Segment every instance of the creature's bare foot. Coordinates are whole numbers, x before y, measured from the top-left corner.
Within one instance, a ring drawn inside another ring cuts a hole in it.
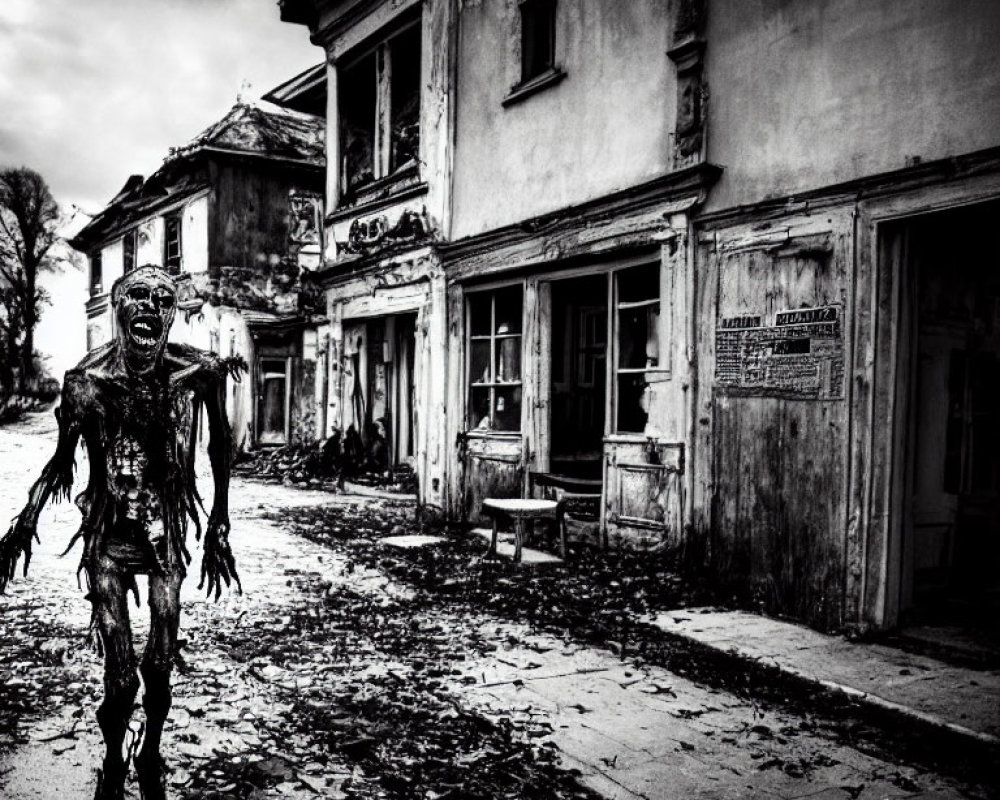
[[[94,800],[124,800],[124,786],[126,774],[126,768],[123,761],[110,761],[105,758],[102,770],[98,769],[98,780]]]
[[[165,763],[159,754],[155,752],[150,753],[141,751],[134,760],[139,787],[142,800],[166,800],[165,787],[166,768]]]

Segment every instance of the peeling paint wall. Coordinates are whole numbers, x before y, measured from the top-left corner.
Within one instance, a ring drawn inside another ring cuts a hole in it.
[[[605,195],[665,173],[671,168],[671,139],[676,102],[676,70],[666,53],[672,42],[672,21],[675,3],[656,0],[559,0],[556,9],[555,60],[566,78],[514,103],[503,105],[520,78],[520,14],[517,0],[497,0],[463,5],[459,17],[459,36],[453,236],[460,238]]]
[[[726,169],[710,196],[708,210],[717,210],[905,167],[916,159],[929,161],[996,146],[1000,106],[1000,5],[992,0],[923,0],[825,0],[813,2],[775,2],[771,0],[717,0],[709,3],[707,78],[711,93],[708,158]]]

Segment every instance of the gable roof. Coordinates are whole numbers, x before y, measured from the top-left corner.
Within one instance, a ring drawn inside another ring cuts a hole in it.
[[[184,146],[172,149],[168,160],[184,157],[202,150],[212,150],[299,161],[321,167],[325,164],[324,150],[325,121],[321,118],[271,104],[238,102],[222,119],[207,128]]]
[[[145,181],[140,175],[132,175],[107,206],[70,240],[70,246],[84,251],[118,234],[125,228],[159,208],[207,187],[208,180],[201,156],[212,153],[220,157],[250,157],[296,165],[320,171],[324,168],[325,121],[321,118],[270,105],[238,102],[222,119],[207,128],[185,145],[171,149],[162,166]]]

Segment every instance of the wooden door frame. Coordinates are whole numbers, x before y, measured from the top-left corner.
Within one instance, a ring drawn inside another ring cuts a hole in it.
[[[850,468],[849,518],[857,521],[848,529],[848,603],[855,596],[856,606],[846,619],[863,627],[888,628],[898,625],[903,575],[903,541],[909,453],[906,444],[910,419],[911,363],[917,343],[900,333],[913,317],[912,293],[904,291],[904,278],[912,279],[910,259],[904,265],[905,276],[891,268],[886,237],[889,226],[939,212],[1000,199],[1000,174],[990,174],[860,202],[856,206],[856,250],[854,298],[854,360],[851,377],[855,388],[851,402]],[[857,574],[852,574],[851,563],[858,566]]]

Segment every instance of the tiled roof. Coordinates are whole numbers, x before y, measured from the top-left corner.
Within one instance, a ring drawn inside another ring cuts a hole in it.
[[[325,162],[324,154],[325,120],[264,103],[250,104],[241,102],[236,104],[226,115],[182,147],[172,148],[163,165],[145,181],[138,175],[132,175],[113,199],[69,243],[81,251],[110,237],[158,207],[208,186],[207,174],[198,156],[206,152],[226,156],[245,156],[296,162],[304,166],[322,169]]]

